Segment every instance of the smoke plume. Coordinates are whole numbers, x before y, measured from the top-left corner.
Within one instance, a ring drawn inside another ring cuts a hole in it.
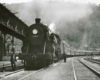
[[[67,38],[68,38],[72,41],[74,40],[70,38],[76,37],[74,38],[77,42],[79,39],[78,39],[80,35],[81,34],[81,30],[79,30],[79,27],[75,26],[80,19],[82,20],[83,19],[89,16],[92,12],[92,8],[89,6],[91,5],[79,3],[67,2],[69,1],[65,2],[62,0],[56,1],[44,0],[38,1],[40,0],[33,0],[35,1],[24,3],[14,4],[8,5],[7,3],[6,7],[12,11],[10,12],[19,12],[19,13],[15,15],[17,16],[24,22],[28,25],[34,24],[35,20],[35,18],[41,18],[41,21],[45,24],[53,26],[55,26],[51,28],[53,31],[58,33],[62,35],[64,34],[68,35]],[[81,35],[82,36],[84,37],[84,35]],[[78,37],[77,35],[78,33]],[[81,39],[80,40],[81,42]]]
[[[19,12],[19,13],[15,15],[17,16],[21,19],[27,24],[30,25],[34,23],[34,19],[38,17],[42,19],[42,23],[43,22],[47,24],[49,24],[53,22],[54,21],[57,25],[60,22],[75,21],[79,20],[81,18],[88,16],[90,14],[91,14],[92,11],[90,7],[88,6],[90,5],[84,4],[80,4],[71,2],[57,1],[46,1],[43,0],[39,1],[34,1],[26,3],[22,3],[16,4],[7,5],[7,8],[11,10],[13,12]]]

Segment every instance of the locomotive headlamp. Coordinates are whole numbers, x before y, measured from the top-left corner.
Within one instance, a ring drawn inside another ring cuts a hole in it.
[[[37,34],[38,32],[38,30],[37,29],[33,29],[33,34]]]

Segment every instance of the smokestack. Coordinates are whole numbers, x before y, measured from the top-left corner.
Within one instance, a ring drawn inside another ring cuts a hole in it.
[[[36,24],[39,24],[41,20],[40,18],[36,18],[35,21]]]

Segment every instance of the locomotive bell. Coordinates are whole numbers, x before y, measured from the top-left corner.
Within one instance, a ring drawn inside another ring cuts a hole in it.
[[[36,24],[40,23],[41,19],[40,18],[36,18],[35,21],[35,23],[38,23]]]

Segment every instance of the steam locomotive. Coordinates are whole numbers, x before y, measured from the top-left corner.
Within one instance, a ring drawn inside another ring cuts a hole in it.
[[[22,51],[21,57],[24,61],[24,64],[25,68],[41,68],[47,66],[51,64],[55,61],[59,61],[61,58],[61,54],[62,56],[61,52],[62,48],[61,50],[61,41],[60,37],[56,34],[55,33],[51,33],[50,28],[49,30],[48,26],[45,25],[40,22],[40,18],[36,18],[35,20],[35,24],[33,24],[28,28],[27,32],[27,36],[25,40],[23,41],[23,45],[21,49]]]

